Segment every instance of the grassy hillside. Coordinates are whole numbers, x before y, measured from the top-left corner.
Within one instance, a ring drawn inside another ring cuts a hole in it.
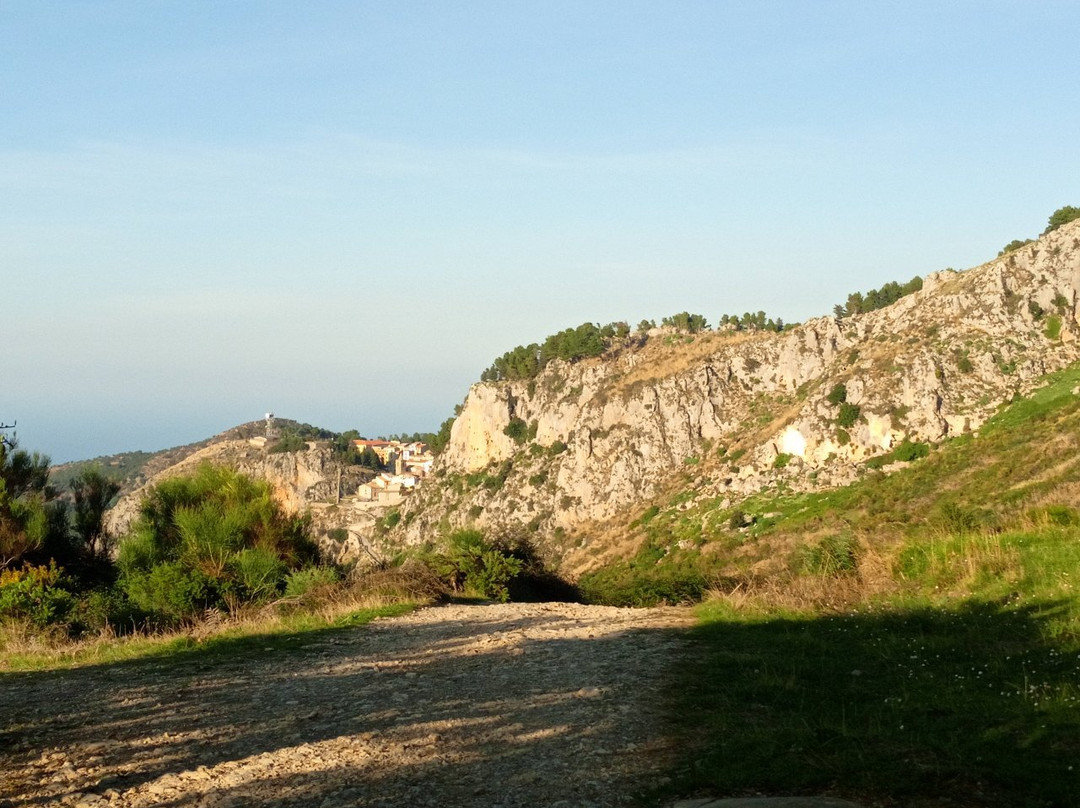
[[[583,581],[591,596],[627,603],[698,593],[708,595],[696,634],[699,653],[671,704],[697,753],[676,779],[680,793],[697,790],[723,794],[830,793],[884,806],[1075,806],[1080,789],[1080,482],[1080,367],[1048,377],[1045,388],[1006,407],[978,433],[946,443],[889,476],[872,470],[850,488],[807,496],[773,491],[735,509],[715,501],[697,501],[686,491],[642,514],[637,523],[643,547],[634,560]]]
[[[973,585],[988,586],[978,571],[993,567],[1000,589],[1044,587],[1052,564],[1045,548],[1066,567],[1078,560],[1065,551],[1080,522],[1080,400],[1072,391],[1080,386],[1080,365],[1048,377],[1046,385],[1029,397],[1012,402],[976,433],[950,440],[890,473],[868,468],[856,484],[835,490],[801,495],[777,488],[734,505],[723,499],[699,497],[691,484],[643,511],[631,526],[641,547],[634,558],[585,577],[582,584],[594,599],[631,604],[714,591],[769,597],[762,587],[782,588],[787,605],[839,606],[873,597],[923,591],[930,580],[941,598],[968,593]],[[895,452],[899,456],[919,455],[930,447],[899,446]],[[727,458],[734,471],[739,458]]]

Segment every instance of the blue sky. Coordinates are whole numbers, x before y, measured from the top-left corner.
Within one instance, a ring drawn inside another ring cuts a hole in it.
[[[639,320],[689,310],[709,317],[760,309],[791,322],[826,313],[849,292],[986,260],[1011,239],[1038,235],[1053,209],[1080,201],[1077,2],[440,2],[64,2],[0,0],[0,346],[0,421],[18,420],[19,442],[61,461],[137,449],[153,450],[203,438],[274,409],[281,416],[366,434],[435,429],[497,354],[583,321]]]

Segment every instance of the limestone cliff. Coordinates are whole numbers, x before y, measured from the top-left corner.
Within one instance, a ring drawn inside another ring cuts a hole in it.
[[[689,335],[662,328],[627,340],[602,357],[574,363],[552,362],[534,380],[479,383],[472,387],[436,467],[436,476],[403,509],[404,520],[390,539],[408,543],[424,541],[449,528],[472,524],[498,531],[530,534],[556,559],[590,544],[593,526],[633,512],[689,473],[705,495],[738,499],[779,484],[795,490],[837,485],[853,480],[863,462],[904,442],[933,442],[974,430],[1015,393],[1026,391],[1040,376],[1080,359],[1077,316],[1080,281],[1080,224],[1078,220],[1012,253],[965,272],[944,271],[925,278],[923,289],[884,309],[843,319],[820,317],[779,333],[718,331]],[[520,444],[505,433],[513,418],[527,424],[527,439]]]

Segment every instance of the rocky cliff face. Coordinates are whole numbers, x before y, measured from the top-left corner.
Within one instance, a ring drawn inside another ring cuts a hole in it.
[[[690,474],[705,495],[739,499],[780,484],[796,490],[838,485],[852,480],[864,462],[905,442],[934,442],[977,429],[1005,400],[1029,389],[1040,376],[1080,359],[1077,316],[1080,287],[1080,224],[1078,220],[1010,254],[965,272],[946,271],[926,277],[923,289],[882,310],[843,319],[823,316],[778,334],[721,331],[690,335],[659,328],[612,350],[607,356],[572,364],[553,362],[535,380],[474,384],[454,425],[450,445],[436,464],[436,476],[405,506],[403,524],[390,538],[407,544],[424,541],[449,528],[472,524],[498,531],[530,534],[556,558],[591,541],[589,527],[634,510]],[[525,422],[528,437],[521,444],[505,434],[513,418]]]

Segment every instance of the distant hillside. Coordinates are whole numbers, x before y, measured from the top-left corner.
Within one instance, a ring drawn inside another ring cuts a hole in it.
[[[437,484],[426,486],[403,510],[403,519],[389,540],[417,544],[455,527],[475,526],[497,534],[528,536],[568,572],[579,573],[637,553],[646,537],[629,523],[676,497],[683,511],[714,501],[729,511],[758,495],[821,491],[856,482],[871,469],[899,468],[949,438],[974,434],[1006,403],[1037,388],[1043,376],[1080,360],[1077,314],[1080,291],[1080,221],[1074,221],[973,270],[932,273],[918,289],[881,309],[840,317],[821,317],[782,331],[719,329],[693,333],[668,326],[613,341],[602,355],[569,361],[553,358],[528,377],[483,381],[473,386],[451,430],[449,444],[436,466]]]
[[[266,434],[266,422],[259,420],[238,425],[202,441],[152,452],[136,451],[61,464],[51,467],[50,482],[57,487],[65,490],[70,480],[86,468],[99,468],[103,474],[121,484],[121,496],[142,486],[157,475],[207,446],[231,440],[245,440]],[[280,430],[296,430],[313,427],[288,419],[277,419],[276,424]]]

